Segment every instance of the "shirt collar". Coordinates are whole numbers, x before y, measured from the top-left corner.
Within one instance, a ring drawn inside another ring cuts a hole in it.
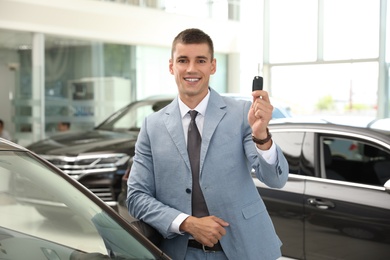
[[[197,113],[203,115],[204,117],[205,113],[209,99],[210,95],[210,90],[208,90],[208,94],[204,97],[204,99],[193,109],[199,112]],[[182,118],[187,114],[189,110],[191,110],[188,106],[181,101],[180,96],[178,99],[180,111]]]

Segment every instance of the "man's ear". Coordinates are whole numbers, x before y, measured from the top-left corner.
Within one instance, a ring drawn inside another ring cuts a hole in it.
[[[173,67],[172,69],[173,65],[173,62],[171,58],[169,61],[169,71],[173,76],[174,72],[173,74]]]
[[[214,58],[212,62],[211,74],[213,74],[211,75],[215,74],[217,65],[216,63],[216,59]]]

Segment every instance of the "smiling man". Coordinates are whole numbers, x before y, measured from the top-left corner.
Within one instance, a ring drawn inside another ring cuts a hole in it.
[[[158,230],[164,236],[160,248],[174,259],[257,259],[274,260],[281,256],[280,248],[281,244],[264,204],[252,180],[251,169],[254,169],[258,179],[273,188],[282,188],[288,179],[288,165],[283,153],[268,133],[268,124],[272,116],[273,107],[265,90],[252,91],[253,102],[240,100],[221,96],[209,86],[210,76],[216,72],[213,43],[210,37],[199,29],[188,29],[179,33],[173,41],[171,58],[169,62],[169,71],[175,78],[179,94],[169,105],[146,118],[139,134],[129,180],[127,204],[131,215],[146,222]]]

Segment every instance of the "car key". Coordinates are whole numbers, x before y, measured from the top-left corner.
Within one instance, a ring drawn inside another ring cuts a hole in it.
[[[255,76],[253,80],[252,89],[252,91],[258,90],[262,90],[263,88],[263,78],[260,76]]]
[[[263,90],[263,77],[259,76],[255,76],[253,80],[252,87],[252,91],[259,90]],[[258,75],[260,75],[261,71],[261,65],[259,62],[258,67]]]

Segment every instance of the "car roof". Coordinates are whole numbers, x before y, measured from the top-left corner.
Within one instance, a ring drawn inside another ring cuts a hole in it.
[[[373,128],[371,124],[372,120],[367,119],[364,124],[364,120],[357,122],[354,118],[350,117],[344,117],[337,120],[331,120],[330,118],[310,117],[291,117],[289,118],[280,118],[272,120],[269,122],[270,129],[284,129],[288,128],[293,129],[306,129],[313,128],[327,130],[344,131],[359,133],[364,134],[370,136],[374,135],[378,135],[382,136],[387,139],[390,139],[390,129]]]

